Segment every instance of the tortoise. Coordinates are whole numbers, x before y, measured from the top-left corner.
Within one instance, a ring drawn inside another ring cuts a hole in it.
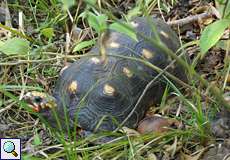
[[[65,113],[68,117],[70,128],[72,128],[76,125],[84,130],[91,132],[109,131],[113,131],[122,126],[132,128],[136,128],[140,120],[144,117],[145,113],[153,103],[159,103],[166,87],[167,83],[163,76],[159,76],[150,86],[149,84],[159,73],[142,62],[144,61],[150,63],[162,69],[168,66],[172,61],[162,48],[153,43],[148,39],[153,39],[160,38],[160,43],[165,45],[168,49],[172,50],[175,54],[180,47],[180,42],[178,37],[174,31],[167,24],[158,18],[136,17],[130,23],[136,34],[136,40],[125,34],[114,30],[107,30],[103,41],[103,45],[98,42],[86,55],[63,69],[61,72],[52,96],[37,92],[30,92],[25,95],[25,98],[36,112],[40,112],[50,123],[53,127],[58,125],[55,119],[51,114],[52,109],[57,113],[58,118],[63,126],[65,126]],[[170,66],[167,72],[169,72],[183,81],[188,80],[185,71],[177,64]],[[106,58],[100,57],[101,44],[106,54]]]

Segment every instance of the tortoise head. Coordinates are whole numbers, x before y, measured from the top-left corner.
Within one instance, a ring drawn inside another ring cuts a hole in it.
[[[56,107],[57,106],[55,98],[47,94],[41,92],[33,91],[32,92],[28,92],[24,97],[23,99],[27,102],[30,107],[36,112],[42,112],[46,110],[49,110]]]

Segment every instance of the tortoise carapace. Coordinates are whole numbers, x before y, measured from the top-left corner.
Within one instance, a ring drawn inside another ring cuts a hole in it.
[[[149,39],[155,40],[160,37],[159,44],[165,44],[166,47],[176,54],[180,46],[179,38],[173,30],[165,23],[161,20],[153,18],[137,17],[130,22],[136,34],[136,40],[125,34],[112,30],[107,31],[106,38],[103,43],[103,47],[106,54],[106,58],[101,58],[100,53],[99,42],[86,54],[87,56],[81,58],[64,69],[61,73],[52,96],[42,96],[36,92],[29,92],[26,96],[37,111],[41,112],[50,123],[55,126],[56,124],[54,117],[51,114],[51,108],[54,108],[61,123],[65,125],[65,116],[68,116],[70,127],[77,126],[85,130],[94,132],[103,131],[113,131],[121,124],[131,128],[135,128],[146,112],[151,104],[160,102],[166,86],[166,82],[161,75],[150,87],[145,87],[159,74],[147,65],[142,63],[143,60],[156,66],[163,69],[169,65],[172,60],[161,47],[149,41]],[[179,65],[175,64],[170,67],[168,71],[183,81],[186,81],[185,71]],[[40,97],[40,100],[33,97]],[[141,61],[135,60],[140,59]]]

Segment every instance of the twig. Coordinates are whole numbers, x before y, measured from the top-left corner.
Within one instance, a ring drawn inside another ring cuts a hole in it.
[[[0,108],[0,113],[5,112],[3,111],[9,110],[15,103],[16,105],[16,102],[12,102],[12,103],[5,107],[1,109]]]
[[[214,14],[211,12],[212,13],[208,12],[210,13],[203,13],[196,15],[191,16],[178,20],[167,22],[168,25],[175,26],[182,26],[189,23],[202,19],[207,18],[212,16]]]

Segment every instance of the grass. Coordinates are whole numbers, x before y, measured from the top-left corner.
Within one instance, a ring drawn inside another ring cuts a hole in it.
[[[23,4],[20,0],[13,3],[8,2],[12,20],[18,19],[17,14],[21,10],[23,14],[23,23],[14,28],[23,28],[20,30],[16,30],[6,25],[0,24],[0,48],[1,42],[14,37],[19,37],[30,42],[28,47],[28,51],[19,55],[13,54],[9,51],[7,55],[0,53],[0,137],[17,137],[22,139],[23,143],[23,159],[122,159],[143,159],[150,158],[153,154],[160,156],[177,157],[180,151],[189,154],[197,151],[196,147],[201,147],[211,139],[213,138],[209,131],[210,113],[215,112],[220,105],[224,103],[221,92],[215,87],[210,86],[210,82],[202,78],[192,66],[183,61],[155,40],[148,39],[151,43],[156,44],[180,63],[193,75],[189,84],[184,84],[185,88],[188,88],[187,95],[179,90],[173,83],[169,82],[169,87],[174,91],[171,93],[165,92],[163,100],[160,107],[155,107],[158,112],[177,119],[185,123],[186,129],[173,129],[168,132],[160,134],[154,134],[140,135],[136,133],[133,135],[130,130],[124,130],[118,133],[108,133],[94,134],[85,138],[76,137],[76,129],[73,133],[69,128],[67,134],[60,123],[57,128],[52,128],[46,119],[35,113],[29,108],[25,102],[21,100],[23,95],[27,92],[35,90],[45,92],[51,94],[55,83],[61,69],[66,63],[75,61],[82,57],[89,56],[85,53],[91,48],[92,42],[88,43],[80,50],[76,52],[71,52],[84,41],[88,41],[92,39],[97,40],[104,30],[107,21],[113,21],[120,24],[117,20],[121,17],[128,19],[131,17],[143,15],[149,15],[156,10],[160,10],[160,17],[167,13],[176,1],[168,2],[151,0],[146,2],[139,0],[135,3],[126,1],[119,3],[113,1],[109,2],[98,1],[92,5],[95,1],[88,3],[81,1],[73,6],[65,1],[63,4],[55,0],[46,1],[42,0],[30,0]],[[119,136],[119,141],[94,145],[89,143],[107,135],[114,135]],[[122,56],[119,58],[124,58],[143,63],[147,66],[161,73],[163,71],[150,63],[140,59]],[[223,91],[227,86],[227,79],[230,66],[226,65],[223,70],[225,74],[224,80]],[[123,13],[119,14],[118,19],[114,14],[114,8],[122,7],[126,6]],[[120,28],[125,27],[127,32],[131,32],[128,25],[122,23]],[[180,80],[166,72],[166,74],[179,83]],[[94,15],[91,20],[86,16],[90,11]],[[183,45],[186,51],[190,44],[196,45],[196,42]],[[203,103],[205,100],[205,105],[214,106],[204,110]],[[68,117],[66,114],[64,122],[69,126]],[[79,32],[73,25],[79,26],[83,30]],[[175,94],[174,98],[168,100],[169,94]],[[54,114],[57,121],[60,121],[58,115]],[[73,36],[72,32],[76,30],[77,36]]]

